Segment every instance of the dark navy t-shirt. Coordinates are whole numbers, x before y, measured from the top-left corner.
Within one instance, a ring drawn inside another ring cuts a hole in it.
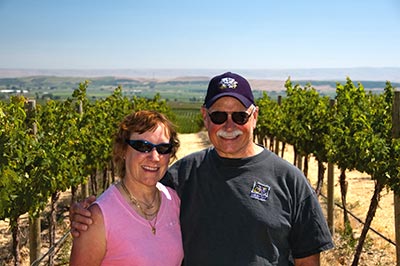
[[[169,170],[163,182],[175,188],[181,199],[181,212],[180,217],[184,250],[184,265],[286,265],[294,265],[294,259],[312,255],[333,247],[331,236],[315,193],[300,170],[268,150],[264,151],[258,155],[242,159],[229,159],[220,157],[212,147],[185,157],[174,164]]]

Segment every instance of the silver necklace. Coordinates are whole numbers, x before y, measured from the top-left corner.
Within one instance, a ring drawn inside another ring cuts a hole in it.
[[[130,192],[124,183],[123,179],[120,183],[123,189],[128,196],[132,204],[136,206],[139,211],[145,218],[148,222],[151,228],[152,233],[155,235],[156,233],[156,226],[158,213],[161,203],[156,208],[155,212],[151,213],[146,213],[141,206],[140,203],[143,203],[148,209],[152,208],[153,203],[157,200],[155,199],[160,196],[159,191],[156,194],[151,204],[150,205],[151,207],[149,208],[148,205],[142,202],[139,202]],[[155,215],[154,222],[152,225],[150,218],[152,216]]]

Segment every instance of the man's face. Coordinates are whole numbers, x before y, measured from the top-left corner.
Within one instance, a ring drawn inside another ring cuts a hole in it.
[[[240,101],[233,97],[226,96],[219,99],[207,110],[204,106],[202,109],[202,114],[205,126],[207,128],[209,137],[216,150],[221,157],[230,158],[243,158],[255,155],[255,145],[253,142],[253,132],[255,128],[258,114],[258,107],[252,106],[250,108],[246,109]],[[232,112],[245,112],[251,114],[246,124],[241,125],[232,121]],[[226,112],[229,114],[227,120],[221,124],[213,123],[208,113],[218,112]]]

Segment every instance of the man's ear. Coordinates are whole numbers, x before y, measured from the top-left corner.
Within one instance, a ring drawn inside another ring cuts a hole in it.
[[[256,108],[254,112],[253,113],[254,120],[253,121],[253,129],[255,129],[257,125],[258,116],[259,108],[258,106],[254,107]]]

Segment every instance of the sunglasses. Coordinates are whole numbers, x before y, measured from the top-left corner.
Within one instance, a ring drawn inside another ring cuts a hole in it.
[[[247,123],[250,117],[253,113],[255,109],[254,107],[249,115],[246,111],[232,112],[231,114],[231,118],[233,122],[239,125],[243,125]],[[220,125],[226,122],[228,118],[228,113],[226,112],[219,111],[215,111],[208,114],[211,120],[214,124],[216,124]]]
[[[155,148],[158,153],[161,154],[168,154],[172,152],[173,144],[169,143],[154,144],[148,141],[142,140],[128,140],[127,138],[126,143],[134,149],[140,152],[144,153],[148,153],[152,151]]]

